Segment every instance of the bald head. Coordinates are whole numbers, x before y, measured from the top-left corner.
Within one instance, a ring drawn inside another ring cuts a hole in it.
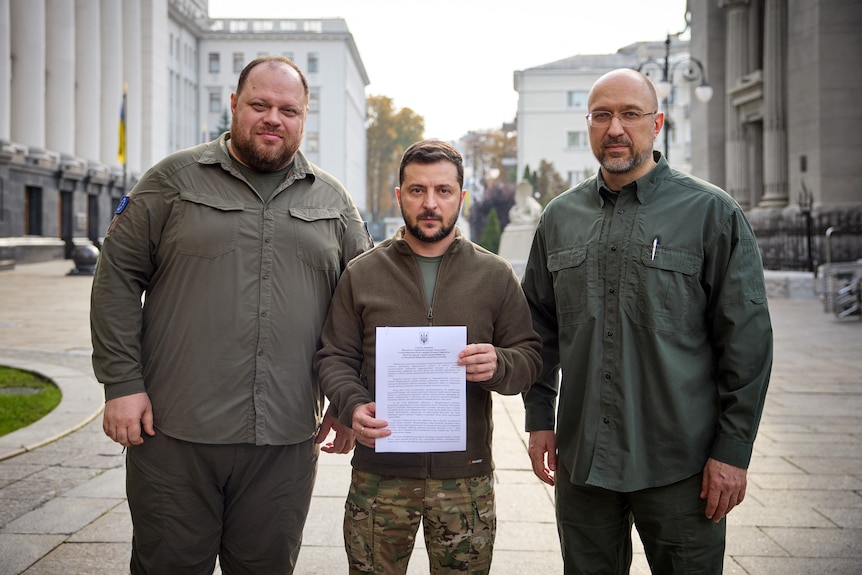
[[[632,98],[637,98],[640,104],[640,109],[647,110],[658,110],[658,98],[653,84],[650,79],[640,72],[629,68],[623,68],[610,71],[600,77],[594,84],[590,92],[587,105],[592,109],[592,103],[598,94],[603,94],[609,91],[627,95]]]

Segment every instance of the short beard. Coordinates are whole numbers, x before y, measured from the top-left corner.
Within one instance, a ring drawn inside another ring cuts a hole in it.
[[[602,167],[606,172],[614,174],[623,174],[631,171],[642,165],[652,157],[652,149],[648,149],[637,155],[633,154],[629,159],[608,158],[605,154],[598,159]]]
[[[275,172],[285,168],[289,163],[298,149],[290,149],[282,145],[260,149],[256,148],[252,138],[248,138],[233,125],[231,133],[232,150],[237,159],[254,171],[265,173]]]
[[[444,224],[435,234],[429,236],[423,232],[419,225],[419,220],[424,217],[431,216],[434,214],[428,212],[424,212],[418,215],[415,224],[409,224],[407,218],[402,209],[402,214],[407,232],[419,240],[426,243],[436,243],[446,238],[453,230],[457,222],[457,216],[448,226]],[[460,204],[459,209],[458,213],[460,213]]]

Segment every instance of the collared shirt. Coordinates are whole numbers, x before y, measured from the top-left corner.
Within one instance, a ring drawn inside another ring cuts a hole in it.
[[[666,160],[657,155],[658,165],[646,175],[624,188],[614,200],[603,194],[601,176],[591,178],[550,202],[540,219],[522,283],[531,308],[534,326],[543,339],[544,374],[525,396],[527,431],[555,429],[554,404],[558,400],[556,427],[558,456],[572,472],[572,482],[626,492],[673,483],[699,473],[709,457],[740,467],[748,467],[767,388],[772,360],[772,330],[766,302],[762,265],[755,237],[740,207],[720,188],[668,168]]]
[[[106,236],[93,285],[91,313],[95,371],[109,399],[146,390],[152,402],[156,427],[167,435],[188,441],[208,443],[295,444],[313,436],[320,422],[322,396],[311,367],[332,293],[347,262],[372,244],[352,199],[337,180],[309,162],[298,151],[285,178],[265,203],[231,162],[224,135],[215,141],[170,155],[145,174],[119,208]]]

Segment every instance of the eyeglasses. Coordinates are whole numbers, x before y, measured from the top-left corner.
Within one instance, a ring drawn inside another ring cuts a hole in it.
[[[631,127],[635,126],[646,116],[653,115],[658,112],[644,112],[637,110],[628,110],[615,114],[604,111],[600,111],[589,113],[586,117],[591,127],[608,127],[611,123],[613,118],[617,117],[623,127]]]

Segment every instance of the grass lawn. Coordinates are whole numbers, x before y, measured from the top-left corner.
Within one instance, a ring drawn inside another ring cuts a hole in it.
[[[61,391],[51,382],[31,372],[0,366],[0,436],[4,435],[35,422],[46,415],[59,404],[62,396]]]

